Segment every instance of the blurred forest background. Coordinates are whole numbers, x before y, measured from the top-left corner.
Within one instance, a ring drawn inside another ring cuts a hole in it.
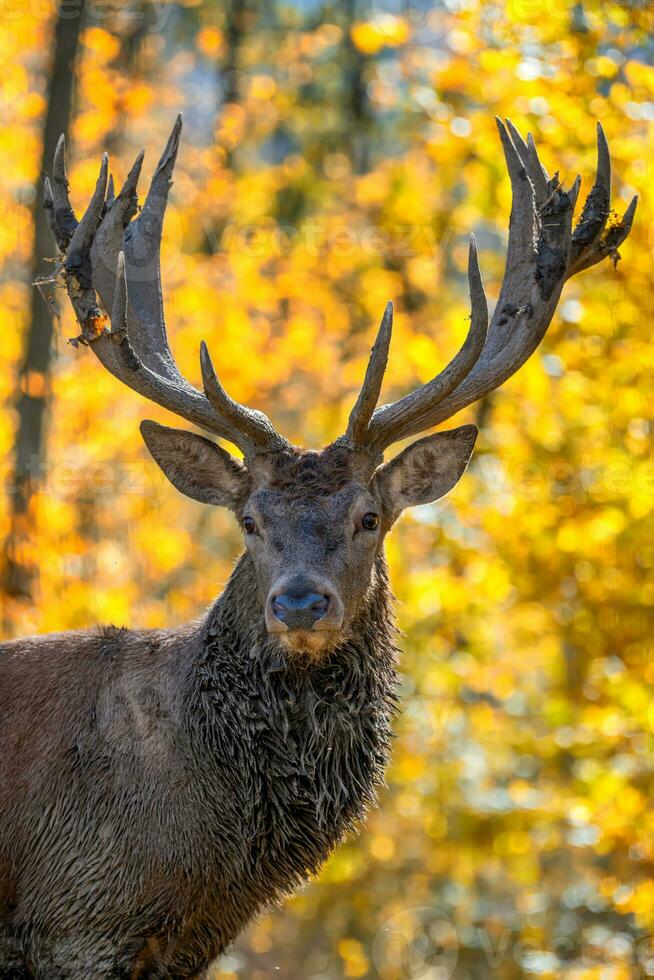
[[[186,122],[163,248],[164,290],[171,341],[183,373],[199,382],[198,342],[206,338],[230,393],[267,412],[290,439],[317,447],[342,432],[385,301],[396,302],[396,330],[384,397],[397,397],[450,359],[467,330],[466,238],[476,232],[489,296],[496,298],[503,267],[511,192],[492,116],[507,116],[535,136],[544,164],[569,184],[580,171],[588,192],[595,166],[595,119],[603,121],[612,152],[616,211],[641,194],[635,226],[616,271],[606,262],[570,282],[543,348],[504,388],[456,421],[476,420],[482,430],[471,469],[447,501],[405,515],[388,544],[404,647],[404,702],[387,790],[362,835],[337,851],[319,879],[285,907],[255,923],[215,972],[216,978],[305,980],[559,977],[607,980],[654,976],[654,738],[652,370],[652,124],[654,120],[653,11],[649,0],[340,0],[0,0],[0,69],[3,125],[0,135],[0,389],[2,617],[5,636],[82,627],[99,621],[146,626],[172,625],[199,615],[222,587],[242,544],[234,521],[177,495],[146,456],[136,425],[143,416],[169,419],[105,374],[90,352],[66,344],[76,330],[65,301],[57,324],[32,283],[54,254],[39,206],[57,135],[67,131],[73,204],[84,209],[104,148],[120,181],[140,147],[147,146],[146,178],[180,109]]]

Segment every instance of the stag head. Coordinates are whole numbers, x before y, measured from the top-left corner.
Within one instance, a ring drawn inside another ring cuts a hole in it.
[[[195,500],[228,507],[240,520],[258,582],[260,606],[267,630],[291,650],[316,653],[330,649],[345,639],[371,586],[383,538],[404,508],[437,500],[457,483],[470,459],[477,432],[474,424],[431,434],[409,445],[396,458],[384,463],[383,452],[394,443],[428,430],[501,385],[526,361],[545,335],[567,278],[607,257],[618,260],[617,250],[630,231],[636,205],[635,197],[621,220],[607,227],[610,210],[610,160],[604,133],[598,124],[598,174],[574,231],[571,224],[581,178],[565,191],[556,173],[551,179],[541,165],[531,135],[525,142],[510,121],[498,125],[513,192],[505,275],[490,326],[474,238],[470,242],[468,273],[471,302],[470,328],[465,343],[449,365],[430,381],[394,403],[377,407],[389,350],[393,317],[391,303],[384,313],[362,387],[343,436],[320,452],[297,449],[279,434],[266,416],[233,400],[221,386],[204,342],[199,350],[203,390],[196,389],[179,372],[168,344],[163,311],[159,259],[162,224],[182,127],[179,117],[155,172],[143,208],[138,210],[136,187],[144,157],[140,153],[119,194],[115,197],[105,154],[92,200],[79,223],[70,205],[62,136],[55,156],[52,182],[45,180],[45,205],[60,254],[59,268],[81,328],[78,341],[90,347],[108,371],[127,386],[241,450],[242,460],[200,435],[144,420],[140,429],[150,453],[175,487]]]

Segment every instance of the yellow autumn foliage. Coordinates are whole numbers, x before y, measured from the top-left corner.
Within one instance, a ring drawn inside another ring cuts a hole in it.
[[[148,5],[148,21],[134,22],[116,5],[86,24],[78,57],[69,169],[74,206],[81,210],[94,185],[100,153],[109,145],[114,175],[121,181],[142,144],[147,146],[144,187],[178,110],[186,124],[163,245],[164,292],[172,346],[184,373],[199,382],[198,343],[207,340],[231,394],[266,411],[292,441],[319,446],[340,434],[360,381],[374,331],[387,299],[396,301],[395,337],[383,397],[388,401],[428,378],[457,350],[467,330],[466,237],[474,230],[490,299],[497,299],[504,261],[511,194],[493,118],[508,115],[521,130],[533,132],[545,166],[569,186],[578,171],[588,191],[595,165],[595,120],[601,119],[612,150],[614,208],[621,214],[634,193],[641,195],[636,221],[616,269],[606,262],[569,282],[542,349],[498,392],[454,421],[477,420],[482,428],[473,464],[450,498],[407,515],[389,539],[388,552],[403,638],[403,704],[388,784],[363,833],[337,850],[317,883],[255,924],[216,969],[215,977],[339,980],[343,978],[540,977],[610,980],[654,975],[654,628],[654,463],[652,459],[652,185],[654,82],[651,5],[634,0],[523,0],[365,5],[349,23],[344,9],[252,4],[240,26],[237,98],[222,105],[230,26],[218,5],[203,0]],[[32,602],[0,594],[5,636],[82,627],[99,621],[146,626],[170,625],[198,616],[224,585],[241,544],[230,517],[179,497],[150,463],[136,429],[144,416],[170,422],[163,411],[120,389],[88,352],[65,343],[77,331],[62,297],[48,414],[45,474],[24,524],[23,555],[40,570]],[[16,386],[31,301],[30,262],[55,5],[23,5],[0,23],[0,68],[4,108],[0,142],[1,269],[0,434],[6,489],[0,500],[0,534],[9,533]],[[353,77],[365,99],[359,116],[352,97]]]

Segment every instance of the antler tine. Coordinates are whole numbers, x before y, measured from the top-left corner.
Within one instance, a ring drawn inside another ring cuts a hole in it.
[[[595,182],[584,205],[581,216],[572,236],[571,253],[571,261],[573,265],[584,254],[590,251],[599,241],[606,225],[610,211],[610,198],[611,166],[608,145],[601,125],[598,121],[597,128],[597,169]]]
[[[55,238],[60,251],[65,251],[72,236],[77,226],[77,220],[69,199],[69,187],[65,163],[65,138],[63,133],[58,140],[53,161],[53,169],[51,186],[54,214],[54,228]]]
[[[68,292],[82,330],[79,340],[85,342],[96,336],[97,332],[102,329],[103,320],[96,293],[93,284],[93,275],[90,250],[94,235],[103,210],[108,170],[108,157],[104,153],[99,174],[91,200],[81,220],[76,223],[76,227],[63,255],[64,261],[63,267]],[[62,206],[60,198],[58,209],[55,196],[54,220],[57,226]],[[60,139],[57,151],[64,145]]]
[[[541,172],[545,180],[549,182],[550,179],[546,169],[543,165],[538,156],[537,150],[533,136],[530,131],[527,136],[527,142],[528,152],[533,168]]]
[[[567,274],[567,278],[596,264],[609,255],[616,265],[620,257],[617,249],[627,237],[631,229],[638,199],[637,195],[633,198],[621,220],[607,228],[607,224],[610,213],[610,193],[611,165],[608,145],[601,123],[597,123],[597,176],[572,237],[571,258]]]
[[[86,262],[89,268],[83,271],[88,277],[88,285],[91,285],[90,247],[105,204],[108,172],[108,155],[104,153],[102,159],[100,171],[92,198],[69,243],[67,255],[67,266],[72,267],[79,267],[81,273],[82,267]]]
[[[114,206],[116,210],[116,214],[120,214],[123,225],[126,226],[138,211],[138,201],[137,186],[145,156],[145,149],[142,149],[138,154],[130,170],[118,195]]]
[[[389,301],[386,306],[374,345],[371,352],[363,384],[356,402],[350,414],[346,436],[347,441],[353,446],[365,445],[368,427],[379,398],[382,383],[387,364],[393,324],[393,304]]]
[[[200,348],[200,359],[202,376],[205,393],[210,403],[216,410],[220,416],[228,421],[239,431],[244,433],[260,450],[271,451],[288,447],[288,443],[277,433],[269,419],[261,412],[249,408],[232,399],[224,389],[215,372],[206,343],[202,340]]]
[[[581,186],[581,176],[577,175],[568,194],[568,195],[573,211],[576,205],[579,193]]]
[[[118,258],[116,277],[116,285],[111,316],[111,335],[114,340],[128,339],[128,296],[125,257],[124,252],[120,251]]]
[[[635,195],[632,199],[622,218],[617,227],[609,230],[609,235],[614,234],[612,244],[616,247],[621,244],[626,238],[631,230],[638,202],[638,195]]]
[[[109,196],[104,200],[99,222],[93,232],[91,240],[85,243],[84,249],[90,258],[92,273],[93,287],[104,309],[112,309],[114,292],[116,285],[116,272],[119,253],[126,248],[124,232],[132,217],[137,212],[138,202],[136,189],[144,158],[144,151],[141,151],[136,158],[117,197],[114,196],[113,179],[109,179],[107,189]]]
[[[154,213],[162,220],[165,212],[169,190],[172,185],[172,176],[177,157],[182,129],[183,122],[181,113],[177,118],[153,176],[143,210],[137,222],[143,222],[143,214]]]
[[[57,235],[55,221],[54,201],[50,179],[47,175],[44,180],[43,189],[43,206],[46,213],[46,217],[50,231],[57,245]]]
[[[509,133],[514,146],[524,165],[527,170],[529,169],[527,164],[528,156],[528,145],[512,121],[507,116],[505,123],[507,129]]]
[[[366,443],[378,450],[382,450],[393,442],[421,431],[430,424],[429,417],[439,403],[449,395],[469,373],[481,354],[485,343],[488,325],[488,308],[479,266],[475,238],[472,234],[469,245],[468,274],[471,304],[471,323],[465,342],[457,354],[442,372],[420,388],[394,403],[380,407],[373,414],[367,430]]]
[[[533,186],[537,205],[541,207],[549,197],[550,191],[548,184],[548,180],[537,155],[533,139],[529,133],[526,143],[510,119],[506,118],[506,126],[514,146]]]

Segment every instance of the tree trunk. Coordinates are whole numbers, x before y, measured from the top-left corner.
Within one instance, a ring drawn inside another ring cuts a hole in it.
[[[226,37],[226,51],[223,69],[224,96],[223,100],[225,104],[235,103],[239,102],[239,53],[243,36],[246,30],[247,0],[230,0],[226,9],[225,33]]]
[[[24,357],[19,372],[17,401],[18,427],[13,450],[14,472],[11,489],[10,528],[5,544],[4,588],[10,596],[32,598],[37,570],[27,553],[30,504],[41,480],[44,468],[44,423],[49,397],[53,326],[51,314],[38,289],[32,290],[30,326],[26,337]],[[48,91],[49,96],[44,124],[43,147],[39,185],[44,172],[50,169],[57,141],[61,133],[68,134],[72,106],[76,56],[78,52],[80,35],[86,13],[86,0],[74,5],[61,3],[55,24],[53,60]],[[34,205],[34,241],[31,282],[49,270],[45,258],[54,255],[54,247],[39,192]]]
[[[240,103],[240,74],[239,70],[240,50],[247,30],[248,6],[249,0],[228,0],[225,10],[224,30],[226,45],[225,55],[221,67],[221,73],[223,93],[222,107]],[[225,146],[225,161],[227,169],[233,169],[235,148],[230,146]]]
[[[344,60],[346,103],[346,133],[349,144],[349,154],[355,174],[364,174],[370,169],[370,150],[369,145],[371,125],[370,105],[366,89],[365,78],[366,57],[357,49],[352,40],[351,31],[357,19],[357,0],[345,0],[343,7],[345,15],[344,46]]]

